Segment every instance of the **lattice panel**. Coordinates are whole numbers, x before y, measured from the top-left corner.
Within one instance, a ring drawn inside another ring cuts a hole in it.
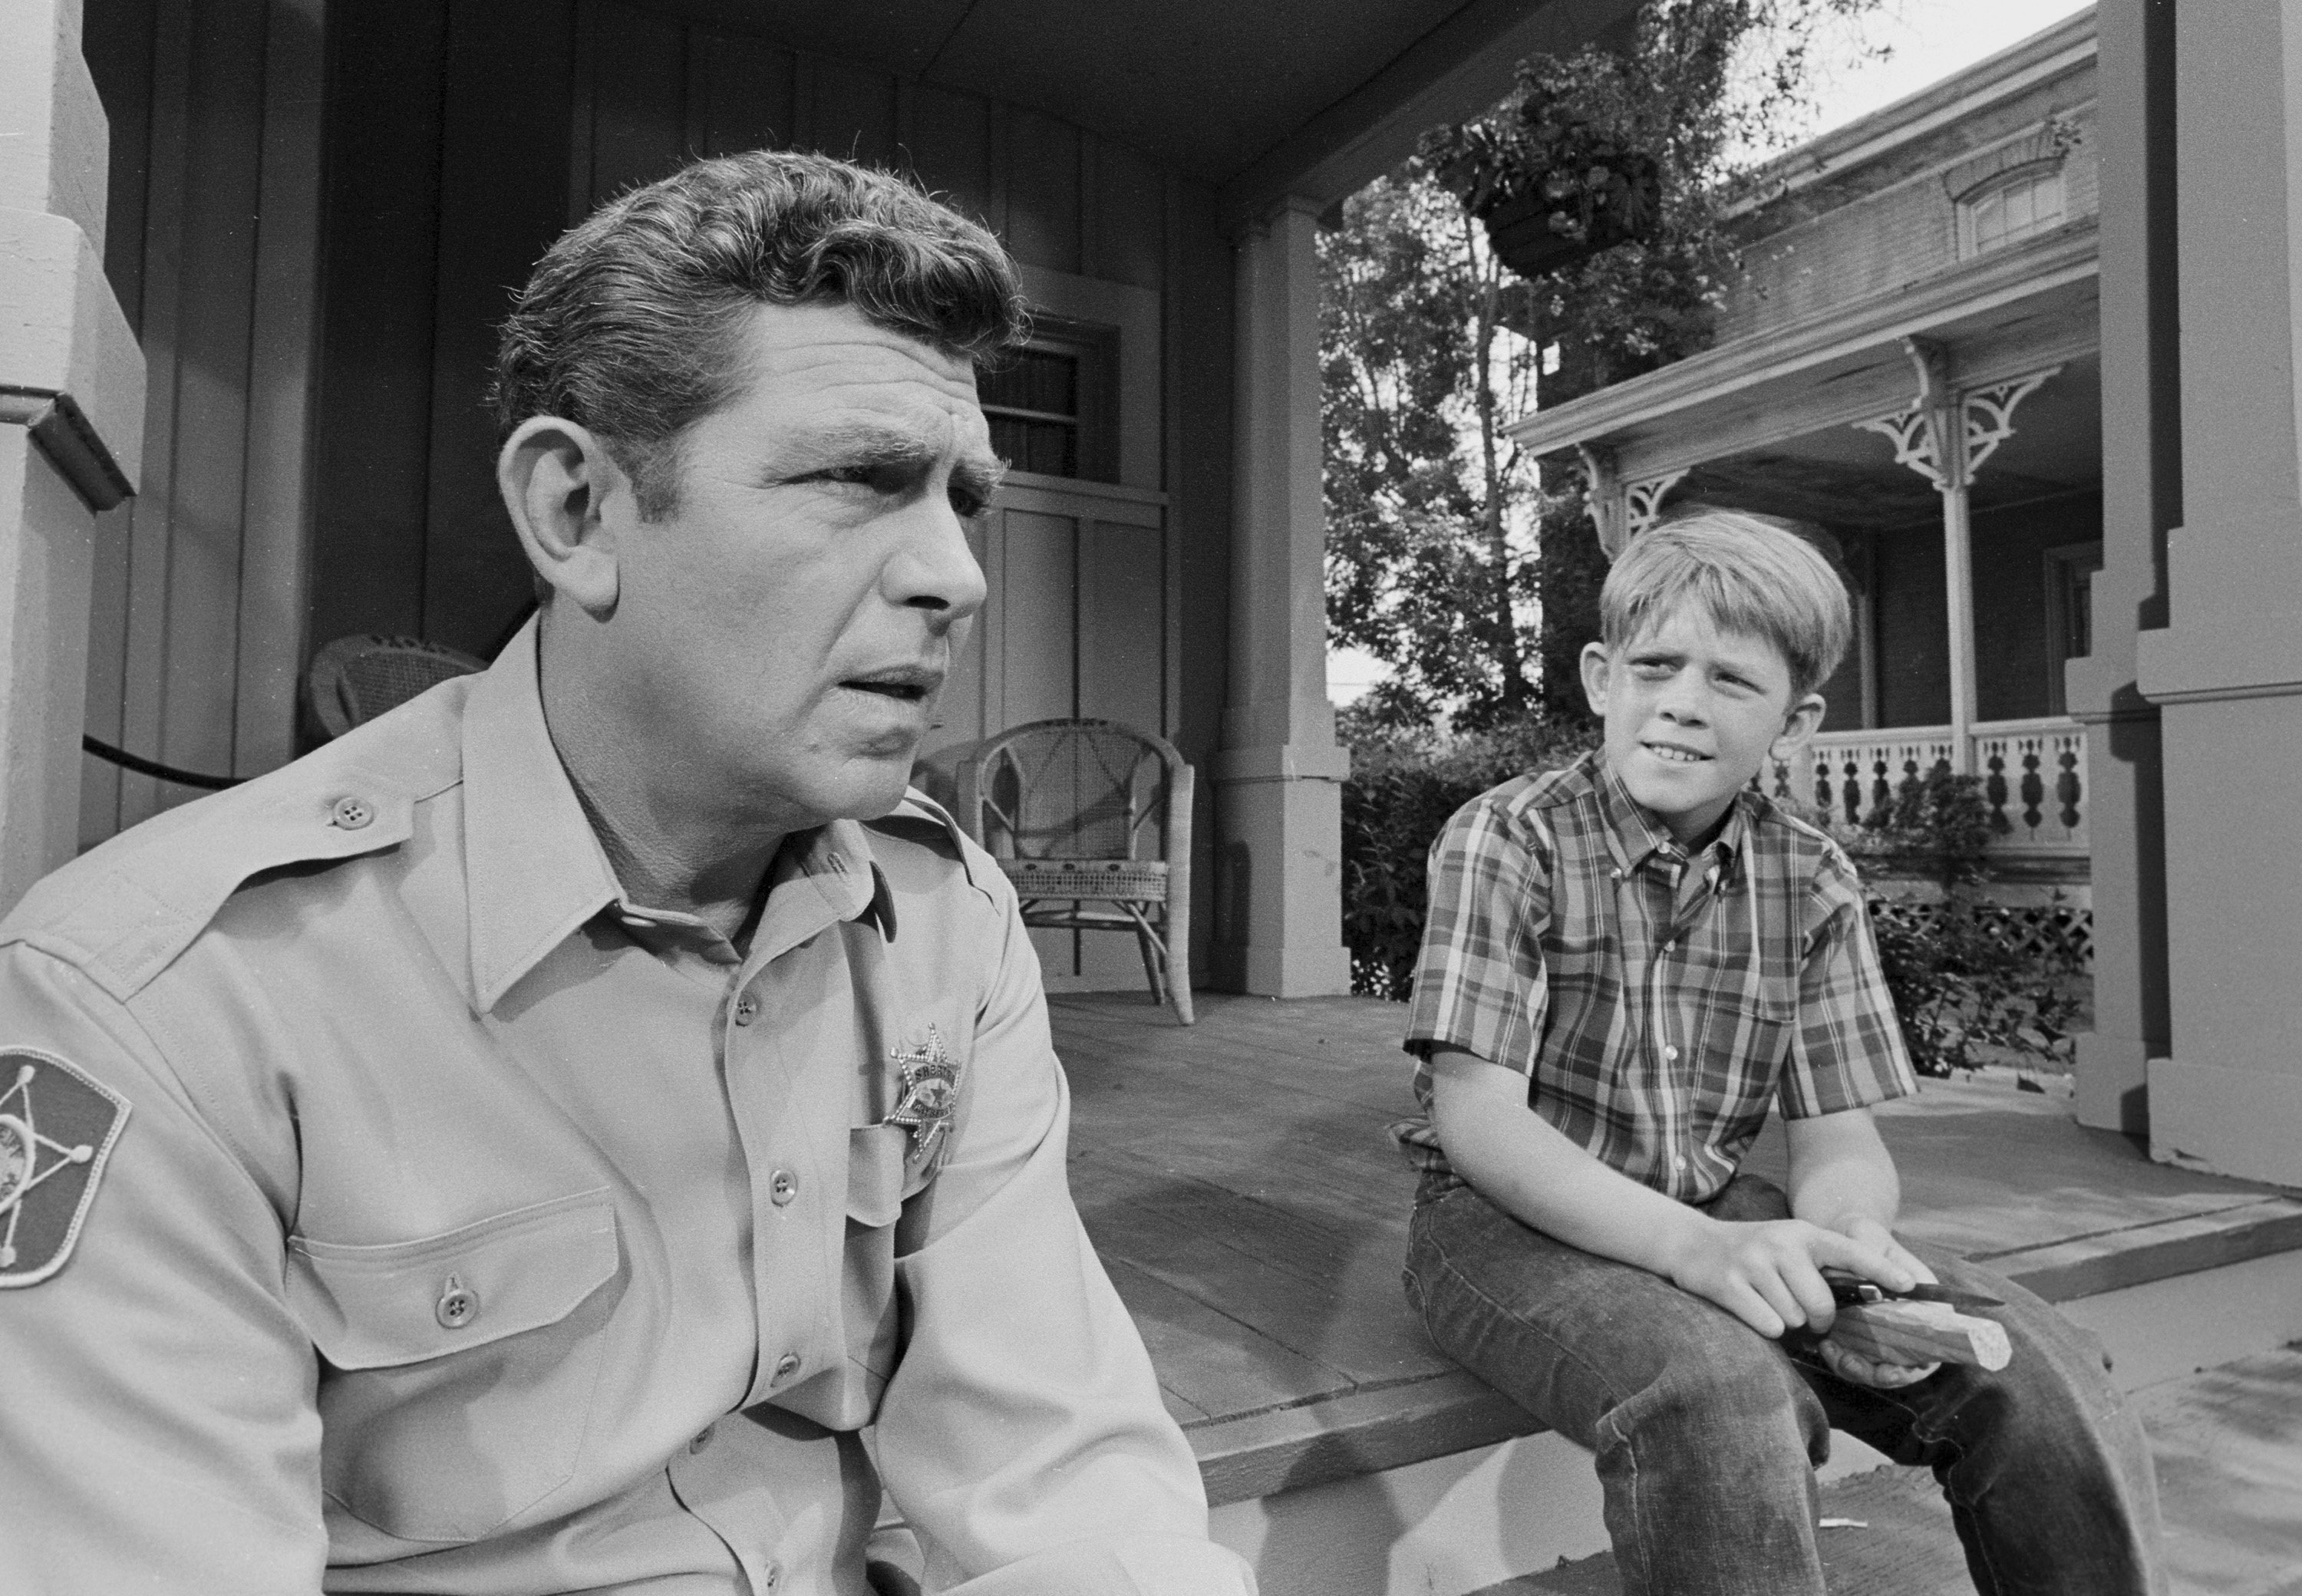
[[[1945,912],[1962,911],[1974,913],[1993,942],[2013,957],[2071,955],[2090,973],[2093,950],[2093,914],[2091,909],[2067,903],[2019,906],[1984,903],[1962,907],[1938,903],[1873,897],[1869,903],[1873,920],[1916,930],[1938,925]]]

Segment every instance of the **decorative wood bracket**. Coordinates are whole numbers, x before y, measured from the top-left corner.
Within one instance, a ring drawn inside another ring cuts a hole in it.
[[[1618,558],[1629,541],[1651,527],[1659,518],[1666,495],[1688,474],[1684,469],[1627,484],[1621,479],[1612,452],[1599,445],[1578,445],[1585,469],[1588,508],[1603,551],[1609,561]]]
[[[2062,370],[2060,365],[1961,395],[1949,385],[1946,357],[1939,345],[1916,337],[1903,341],[1919,377],[1920,392],[1912,406],[1896,414],[1853,424],[1856,429],[1878,433],[1895,445],[1895,462],[1920,474],[1941,492],[1969,485],[1981,466],[2014,432],[2013,414],[2021,401]],[[1945,447],[1953,438],[1959,447]]]
[[[1604,555],[1610,562],[1619,555],[1629,536],[1627,497],[1611,452],[1600,446],[1584,444],[1577,446],[1586,472],[1586,505]]]
[[[1689,473],[1683,469],[1661,476],[1628,484],[1625,491],[1626,538],[1634,538],[1651,528],[1660,516],[1664,497]]]

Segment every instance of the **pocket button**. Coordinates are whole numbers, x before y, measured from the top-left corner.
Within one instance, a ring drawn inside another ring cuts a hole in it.
[[[771,1178],[770,1193],[772,1203],[778,1206],[786,1205],[795,1198],[798,1191],[798,1178],[787,1170],[777,1170]]]
[[[800,1369],[802,1360],[796,1354],[786,1353],[777,1362],[774,1371],[774,1380],[778,1382],[787,1379]]]
[[[692,1454],[701,1453],[710,1446],[713,1439],[714,1430],[712,1426],[708,1426],[688,1442],[688,1451]]]
[[[477,1293],[464,1285],[457,1276],[450,1274],[435,1306],[435,1317],[443,1328],[455,1330],[466,1327],[476,1318],[481,1306]]]

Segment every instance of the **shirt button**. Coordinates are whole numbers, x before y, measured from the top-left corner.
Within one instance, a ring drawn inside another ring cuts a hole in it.
[[[777,1170],[771,1179],[771,1200],[777,1206],[788,1205],[797,1195],[799,1183],[794,1174],[786,1170]]]
[[[1675,953],[1676,944],[1675,940],[1665,941],[1660,951],[1666,954]]]
[[[1688,1161],[1683,1154],[1673,1156],[1673,1166],[1675,1170],[1683,1171],[1687,1167]]]
[[[800,1368],[802,1361],[798,1355],[787,1352],[777,1359],[774,1371],[774,1379],[778,1382],[787,1379]]]
[[[687,1449],[692,1454],[701,1453],[710,1445],[714,1433],[714,1427],[707,1426],[690,1441]]]
[[[480,1306],[478,1295],[461,1282],[458,1277],[450,1274],[435,1306],[435,1318],[443,1328],[456,1330],[467,1326],[476,1316]]]
[[[781,1571],[778,1565],[769,1564],[763,1572],[764,1582],[767,1589],[771,1592],[779,1586]]]
[[[349,831],[365,828],[373,821],[374,815],[374,808],[365,801],[356,796],[346,796],[337,801],[331,810],[330,819],[332,825]]]
[[[734,1009],[734,1022],[739,1026],[749,1026],[756,1019],[760,1005],[755,998],[747,994],[738,998]]]
[[[1664,1058],[1668,1061],[1675,1062],[1679,1057],[1679,1049],[1674,1045],[1666,1045],[1662,1051]]]

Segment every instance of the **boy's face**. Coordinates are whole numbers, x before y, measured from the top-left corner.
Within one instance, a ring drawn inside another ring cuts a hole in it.
[[[1597,642],[1586,646],[1582,660],[1584,681],[1593,711],[1604,718],[1606,758],[1635,802],[1656,817],[1683,847],[1703,842],[1724,818],[1738,793],[1771,757],[1785,759],[1820,725],[1826,702],[1811,693],[1793,702],[1790,666],[1778,647],[1766,637],[1719,630],[1700,605],[1687,604],[1663,617],[1626,646],[1611,651]]]

